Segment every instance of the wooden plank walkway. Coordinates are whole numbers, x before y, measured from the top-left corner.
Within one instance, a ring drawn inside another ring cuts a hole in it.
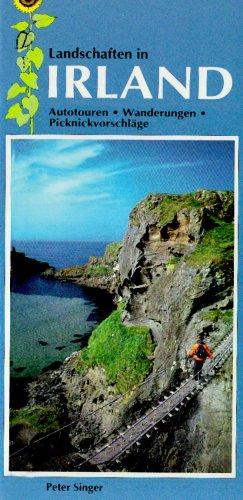
[[[152,407],[147,413],[136,421],[133,425],[129,426],[126,431],[121,433],[109,443],[102,447],[100,450],[90,453],[85,461],[95,465],[99,465],[116,460],[127,450],[136,443],[140,446],[139,440],[147,434],[149,438],[149,431],[158,423],[173,416],[194,396],[199,393],[208,382],[213,375],[215,369],[220,368],[232,351],[232,333],[223,340],[216,350],[214,360],[205,362],[202,374],[202,380],[200,384],[194,377],[188,379],[179,387],[168,396],[163,397],[163,400],[158,402],[156,407]]]

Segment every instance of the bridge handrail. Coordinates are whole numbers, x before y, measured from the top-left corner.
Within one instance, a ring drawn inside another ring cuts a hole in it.
[[[225,351],[230,351],[232,347],[232,343],[231,334],[230,334],[219,343],[222,350],[222,344],[226,344],[226,347],[221,353],[221,349],[210,363],[209,361],[207,368],[207,372],[209,372],[219,364],[223,359],[225,355]],[[76,467],[80,467],[98,455],[108,447],[118,440],[122,436],[118,435],[109,443],[107,443],[103,446],[100,449],[90,456],[90,455]],[[183,392],[183,388],[184,388],[191,382],[197,378],[200,372],[203,372],[203,367],[198,373],[190,377],[187,381],[183,383],[169,396],[164,399],[164,402],[168,402],[169,399],[175,396],[175,394],[179,392]],[[195,391],[195,386],[188,394],[184,395],[182,399],[176,403],[174,407],[169,410],[163,417],[164,418],[180,404],[187,396]],[[130,427],[134,427],[140,423],[145,419],[148,418],[150,414],[154,412],[154,408],[152,408],[134,424]],[[128,446],[123,449],[122,454],[126,449],[131,447],[139,438],[137,436],[131,443],[130,441]],[[153,428],[156,423],[153,423],[149,426],[141,433],[139,437],[145,434],[149,429]],[[112,461],[116,459],[122,453],[118,453]],[[130,431],[128,430],[123,433],[125,434]],[[161,405],[159,404],[157,408]],[[95,445],[99,444],[99,442]]]

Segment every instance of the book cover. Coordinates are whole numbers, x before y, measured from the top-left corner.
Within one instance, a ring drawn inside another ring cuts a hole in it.
[[[65,498],[94,495],[98,498],[180,498],[204,498],[207,493],[213,498],[240,498],[242,480],[241,403],[241,230],[241,174],[239,169],[242,132],[240,50],[242,39],[242,5],[236,0],[141,1],[14,0],[2,5],[1,59],[2,63],[1,107],[2,115],[1,224],[2,402],[1,495],[5,498],[43,498],[58,495]]]

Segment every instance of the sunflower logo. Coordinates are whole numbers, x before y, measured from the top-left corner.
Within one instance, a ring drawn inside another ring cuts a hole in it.
[[[35,11],[41,5],[43,0],[13,0],[13,2],[16,8],[22,12],[27,13],[31,13]]]
[[[42,0],[13,0],[13,2],[16,8],[22,12],[26,12],[28,13],[35,12],[33,11],[39,8],[42,3]]]
[[[29,125],[29,133],[34,135],[35,125],[35,115],[37,114],[39,107],[38,91],[39,87],[39,72],[44,60],[44,53],[42,49],[36,42],[38,31],[47,28],[55,22],[56,17],[43,13],[35,12],[42,4],[43,0],[13,0],[13,5],[20,11],[26,14],[25,18],[10,26],[16,32],[15,43],[17,53],[16,64],[19,69],[19,78],[9,88],[7,92],[7,100],[13,100],[15,101],[8,109],[4,119],[11,120],[16,120],[17,125],[21,127],[25,125]]]

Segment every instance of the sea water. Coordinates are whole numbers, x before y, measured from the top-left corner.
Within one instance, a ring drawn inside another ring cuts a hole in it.
[[[11,376],[18,377],[37,376],[55,363],[62,362],[65,358],[85,345],[91,332],[104,315],[103,305],[98,298],[93,296],[84,288],[71,283],[64,283],[35,276],[16,286],[11,295],[11,327],[10,340]],[[103,254],[106,244],[102,243],[62,242],[13,242],[17,251],[22,251],[28,256],[39,260],[46,261],[57,268],[81,264],[87,261],[90,255],[98,256]]]
[[[16,251],[23,252],[28,256],[38,260],[48,262],[50,266],[53,266],[57,269],[79,265],[87,263],[90,256],[98,257],[102,256],[108,243],[107,242],[73,241],[13,241],[13,246],[15,247]]]

